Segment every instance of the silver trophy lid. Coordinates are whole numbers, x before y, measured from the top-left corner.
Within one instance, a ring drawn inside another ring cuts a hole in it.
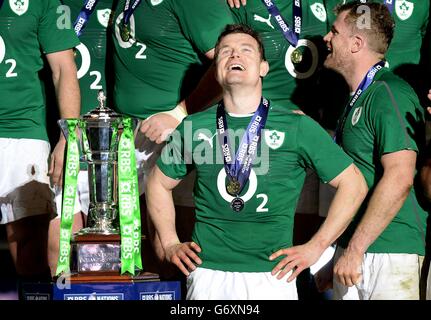
[[[98,96],[97,100],[99,101],[99,106],[82,116],[82,119],[86,121],[96,121],[101,120],[106,121],[115,120],[119,118],[122,118],[122,115],[117,113],[111,109],[105,106],[106,98],[105,94],[104,94],[103,90],[98,91]]]

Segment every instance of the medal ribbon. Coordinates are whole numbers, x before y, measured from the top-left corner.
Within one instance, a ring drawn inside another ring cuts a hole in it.
[[[70,272],[70,252],[71,248],[70,241],[71,237],[73,220],[75,199],[77,187],[77,179],[80,168],[79,165],[79,154],[78,141],[76,131],[78,120],[74,119],[68,119],[67,122],[68,129],[67,148],[66,163],[65,167],[63,193],[62,197],[62,209],[60,231],[59,254],[56,275],[58,275],[64,272]]]
[[[395,4],[395,0],[385,0],[384,3],[387,7],[391,14],[393,13],[394,8]]]
[[[141,2],[143,0],[135,0],[132,5],[130,5],[131,1],[132,0],[126,0],[123,11],[123,16],[122,23],[125,27],[126,26],[129,24],[130,18]]]
[[[346,119],[353,107],[356,102],[362,94],[372,83],[378,71],[379,71],[384,67],[385,63],[384,61],[380,61],[372,66],[368,71],[366,75],[359,85],[350,101],[346,107],[343,114],[343,118],[338,123],[334,137],[334,141],[338,144],[341,144],[341,138],[345,123]]]
[[[302,25],[302,9],[301,0],[294,0],[292,7],[292,12],[294,27],[292,31],[288,24],[282,16],[278,8],[273,2],[273,0],[262,0],[263,5],[267,8],[268,12],[273,16],[285,39],[292,45],[296,47],[300,36]]]
[[[238,193],[239,195],[248,180],[251,170],[253,161],[257,154],[257,146],[260,144],[261,132],[265,125],[267,118],[269,107],[269,101],[263,97],[257,110],[254,114],[242,138],[234,160],[232,158],[232,152],[229,141],[228,130],[224,105],[222,101],[218,104],[217,111],[217,116],[216,120],[218,140],[220,145],[223,156],[225,170],[227,175],[231,181],[235,179],[240,183],[240,189]],[[245,150],[245,152],[240,152],[241,150]]]
[[[94,11],[96,7],[99,0],[86,0],[86,1],[74,23],[74,30],[78,37],[80,37],[89,20],[91,15]]]
[[[123,118],[123,132],[120,138],[118,152],[118,171],[119,193],[119,206],[121,237],[121,274],[128,272],[134,275],[135,267],[142,270],[141,251],[141,228],[139,200],[138,181],[137,177],[135,153],[133,135],[132,122],[131,118]]]

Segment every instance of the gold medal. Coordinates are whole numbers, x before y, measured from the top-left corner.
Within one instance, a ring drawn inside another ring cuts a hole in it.
[[[291,54],[291,61],[295,64],[297,64],[301,62],[303,57],[302,53],[299,49],[295,49]]]
[[[237,195],[240,191],[240,183],[236,180],[232,180],[230,181],[229,181],[226,188],[227,192],[231,195]]]
[[[130,38],[130,32],[127,26],[128,25],[121,24],[120,27],[120,34],[121,38],[124,42],[128,42]]]

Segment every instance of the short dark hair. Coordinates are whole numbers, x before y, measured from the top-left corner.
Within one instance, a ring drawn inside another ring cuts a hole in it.
[[[243,24],[228,24],[219,36],[216,43],[215,48],[215,58],[217,58],[219,51],[219,47],[221,40],[225,37],[230,34],[240,34],[238,33],[246,34],[254,38],[258,44],[258,47],[262,60],[266,60],[264,47],[261,39],[258,33],[254,30],[248,26]]]
[[[386,52],[392,40],[394,32],[395,23],[386,5],[379,3],[363,3],[359,1],[355,1],[353,2],[337,6],[334,11],[335,11],[337,15],[343,12],[348,11],[345,20],[352,28],[354,32],[358,31],[366,35],[367,39],[368,39],[370,48],[376,52],[384,55]],[[358,19],[364,15],[364,6],[369,7],[370,19],[369,24],[370,28],[359,28]]]

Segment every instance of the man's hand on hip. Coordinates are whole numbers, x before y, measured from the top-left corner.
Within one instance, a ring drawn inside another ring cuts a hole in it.
[[[184,243],[177,243],[169,246],[165,249],[165,253],[167,261],[174,264],[187,276],[191,273],[189,272],[196,269],[196,264],[200,265],[202,262],[196,253],[201,252],[201,248],[194,242],[186,242]]]

